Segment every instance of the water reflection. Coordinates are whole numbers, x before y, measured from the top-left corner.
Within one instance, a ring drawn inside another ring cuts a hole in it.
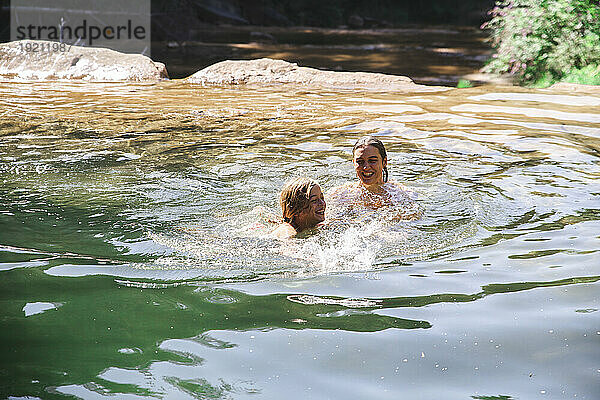
[[[307,395],[320,391],[330,397],[397,398],[399,392],[433,398],[442,391],[458,398],[501,394],[516,398],[535,398],[543,390],[555,397],[596,394],[594,374],[597,311],[599,184],[597,95],[487,87],[412,95],[270,87],[190,87],[178,82],[144,85],[0,82],[0,259],[2,316],[0,373],[2,396],[64,397],[60,393],[84,397],[241,397],[254,394],[272,398],[285,397],[282,387]],[[425,216],[417,221],[391,223],[374,215],[317,230],[306,238],[283,244],[265,236],[272,227],[256,210],[277,215],[276,194],[291,175],[311,175],[327,189],[353,179],[350,149],[356,138],[368,133],[378,135],[388,148],[390,176],[416,191]],[[558,367],[566,383],[557,383]]]

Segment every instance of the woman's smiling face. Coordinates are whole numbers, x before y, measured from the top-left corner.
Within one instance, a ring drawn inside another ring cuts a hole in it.
[[[383,171],[387,164],[387,159],[383,159],[377,148],[371,145],[357,148],[354,152],[353,162],[357,176],[365,187],[384,184]]]

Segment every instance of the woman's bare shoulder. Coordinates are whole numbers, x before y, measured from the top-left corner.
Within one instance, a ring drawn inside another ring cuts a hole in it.
[[[351,194],[355,193],[358,189],[358,185],[354,182],[348,182],[346,183],[341,185],[333,188],[328,191],[327,194],[330,197],[337,197]]]
[[[387,183],[388,187],[392,187],[398,189],[404,190],[408,190],[408,188],[403,184],[399,182],[394,181],[390,181],[388,182]]]
[[[288,223],[284,222],[279,225],[270,235],[271,236],[278,239],[283,240],[288,239],[294,237],[297,233],[297,231]]]
[[[388,190],[407,197],[412,200],[416,200],[418,198],[418,194],[413,190],[402,184],[398,182],[397,182],[392,181],[387,183],[388,187],[387,188]]]

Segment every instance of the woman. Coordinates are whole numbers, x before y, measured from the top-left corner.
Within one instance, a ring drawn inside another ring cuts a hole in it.
[[[420,217],[420,213],[414,200],[415,194],[399,183],[393,182],[388,182],[387,153],[382,142],[371,136],[365,136],[357,141],[353,148],[353,163],[358,181],[345,184],[331,190],[327,197],[335,203],[344,206],[360,205],[372,209],[377,209],[388,206],[393,207],[395,212],[393,219],[416,219]]]
[[[306,230],[314,227],[325,220],[325,213],[326,205],[323,194],[320,187],[314,180],[303,177],[299,177],[287,183],[282,190],[280,197],[280,202],[283,214],[283,222],[272,233],[273,236],[280,239],[285,239],[293,237]]]

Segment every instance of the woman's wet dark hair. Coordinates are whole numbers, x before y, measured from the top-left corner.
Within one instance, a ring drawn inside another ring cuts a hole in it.
[[[355,151],[359,148],[363,148],[369,146],[374,146],[379,152],[383,160],[387,159],[387,155],[385,147],[381,141],[371,136],[364,136],[357,141],[354,146],[352,151],[353,157]],[[388,174],[387,165],[383,169],[383,178],[384,182],[388,182]]]

